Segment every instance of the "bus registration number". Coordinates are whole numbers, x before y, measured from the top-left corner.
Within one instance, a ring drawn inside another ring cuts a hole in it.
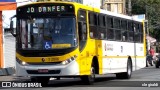
[[[48,69],[38,69],[38,72],[41,73],[48,73]]]

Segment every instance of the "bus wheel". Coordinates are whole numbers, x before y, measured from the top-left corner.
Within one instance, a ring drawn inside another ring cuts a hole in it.
[[[50,77],[32,77],[31,80],[32,82],[36,82],[41,83],[41,84],[43,87],[47,86],[50,79]]]
[[[80,77],[83,83],[84,82],[86,84],[90,85],[94,83],[95,79],[95,70],[94,65],[93,64],[91,68],[90,72],[91,70],[91,75],[85,75]]]
[[[127,65],[127,72],[119,73],[116,74],[116,78],[121,79],[130,79],[132,74],[132,64],[130,60],[128,60]]]

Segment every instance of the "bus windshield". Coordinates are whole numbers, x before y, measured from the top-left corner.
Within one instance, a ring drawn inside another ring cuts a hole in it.
[[[56,49],[60,49],[74,47],[77,45],[76,27],[76,22],[74,17],[69,17],[71,18],[41,18],[23,19],[18,19],[18,24],[19,28],[17,28],[19,32],[19,39],[21,43],[20,48],[24,49],[28,49],[35,50],[35,49],[39,50]]]

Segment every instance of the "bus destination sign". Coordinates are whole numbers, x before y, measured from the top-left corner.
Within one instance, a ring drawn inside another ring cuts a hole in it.
[[[74,11],[74,10],[73,6],[69,5],[39,5],[33,6],[34,5],[30,6],[22,7],[18,9],[18,13],[22,13],[25,14],[23,13],[29,14],[33,14],[38,13],[36,14],[40,13],[38,14],[43,13],[43,14],[46,13],[58,13],[67,12],[65,13],[69,12],[67,13],[73,13]]]
[[[46,6],[48,7],[45,6],[43,7],[28,7],[27,9],[27,13],[35,13],[35,11],[39,13],[52,12],[65,12],[66,10],[65,6]]]

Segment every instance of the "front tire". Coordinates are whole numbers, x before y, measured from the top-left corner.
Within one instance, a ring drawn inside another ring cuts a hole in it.
[[[91,70],[91,75],[85,75],[80,77],[83,83],[84,82],[86,84],[90,85],[94,83],[95,79],[95,69],[93,64],[91,67],[91,68],[90,72]]]

